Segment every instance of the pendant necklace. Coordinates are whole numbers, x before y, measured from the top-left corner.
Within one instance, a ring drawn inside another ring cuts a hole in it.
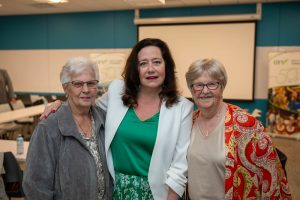
[[[205,126],[205,129],[204,130],[200,127],[201,134],[206,137],[210,136],[209,135],[209,133],[208,128],[206,124],[208,123],[204,122],[203,121],[203,126]],[[221,115],[220,114],[221,111],[223,106],[222,107],[223,103],[221,103],[218,110],[216,114],[216,119],[219,119]],[[203,118],[201,115],[201,114],[199,115]]]
[[[205,130],[207,131],[203,131],[201,130],[202,135],[206,137],[209,135],[208,129]]]
[[[73,116],[73,118],[77,126],[77,128],[81,134],[84,134],[82,135],[88,138],[90,138],[92,134],[92,123],[91,121],[92,117],[91,110],[89,110],[89,118],[90,116],[89,120],[90,124],[89,125],[89,129],[88,127],[89,131],[87,132],[85,132],[76,118],[72,108],[70,105],[70,109]]]
[[[74,115],[74,119],[77,125],[80,130],[84,135],[86,137],[90,137],[91,129],[91,125],[89,125],[89,131],[85,132],[87,131],[84,131],[84,130],[81,126],[79,122],[77,120],[75,116]]]

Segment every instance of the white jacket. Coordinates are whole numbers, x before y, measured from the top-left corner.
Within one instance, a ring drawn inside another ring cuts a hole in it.
[[[167,199],[168,190],[168,186],[181,196],[183,194],[187,180],[187,159],[186,159],[188,144],[189,146],[192,122],[193,103],[183,97],[180,97],[179,102],[168,109],[163,101],[162,102],[159,119],[157,137],[151,159],[148,176],[149,183],[153,196],[155,200],[163,200]],[[108,167],[113,179],[115,179],[115,174],[110,146],[116,132],[128,109],[128,107],[124,106],[121,98],[124,90],[124,82],[120,80],[116,80],[110,84],[108,92],[101,97],[96,103],[98,106],[107,111],[105,129],[105,145]]]

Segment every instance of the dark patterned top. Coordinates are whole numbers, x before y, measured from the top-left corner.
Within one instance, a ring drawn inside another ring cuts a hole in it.
[[[95,124],[93,118],[91,114],[92,124],[92,134],[90,138],[85,136],[83,132],[80,129],[80,133],[82,137],[85,141],[88,148],[94,159],[96,165],[97,173],[97,200],[104,200],[105,186],[104,177],[101,159],[97,143],[97,137],[95,131]]]

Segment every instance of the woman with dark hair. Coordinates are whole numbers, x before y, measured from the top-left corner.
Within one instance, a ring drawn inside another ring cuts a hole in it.
[[[186,156],[189,143],[192,124],[193,103],[183,97],[179,96],[176,83],[175,70],[175,65],[169,49],[166,43],[158,39],[147,38],[137,43],[132,50],[127,60],[126,65],[122,74],[124,80],[116,80],[111,83],[108,90],[95,104],[99,106],[107,112],[105,127],[105,145],[108,167],[111,174],[115,182],[114,197],[115,200],[138,199],[177,200],[184,192],[187,179],[187,163]]]
[[[138,53],[145,47],[149,46],[153,46],[159,48],[161,52],[161,56],[164,61],[165,69],[165,75],[159,96],[162,98],[167,97],[166,102],[167,106],[171,106],[173,104],[177,101],[179,97],[176,83],[175,70],[175,64],[170,51],[167,44],[158,39],[145,39],[136,45],[129,56],[126,63],[125,68],[122,74],[125,83],[127,87],[126,88],[125,93],[122,98],[124,104],[128,106],[132,106],[137,104],[137,98],[139,91],[139,86],[141,85],[141,81],[139,76],[140,70],[137,66],[139,64],[138,57]]]
[[[122,74],[124,81],[119,80],[112,82],[107,93],[101,99],[97,104],[107,111],[106,132],[106,147],[109,169],[115,181],[115,186],[114,199],[173,199],[177,199],[183,194],[186,182],[187,169],[186,152],[189,143],[192,119],[193,104],[186,99],[179,96],[176,84],[175,71],[175,65],[168,46],[162,41],[158,39],[144,39],[135,45],[127,60],[125,68]]]

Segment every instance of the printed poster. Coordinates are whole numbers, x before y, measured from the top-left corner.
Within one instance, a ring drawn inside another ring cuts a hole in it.
[[[267,127],[269,133],[276,134],[283,136],[292,137],[300,139],[300,52],[270,52],[269,55],[269,69],[268,98]]]
[[[117,79],[121,79],[121,74],[125,65],[126,60],[128,56],[124,53],[105,53],[103,54],[90,54],[90,58],[98,64],[100,78],[99,91],[99,96],[106,92],[109,85],[112,81]]]

